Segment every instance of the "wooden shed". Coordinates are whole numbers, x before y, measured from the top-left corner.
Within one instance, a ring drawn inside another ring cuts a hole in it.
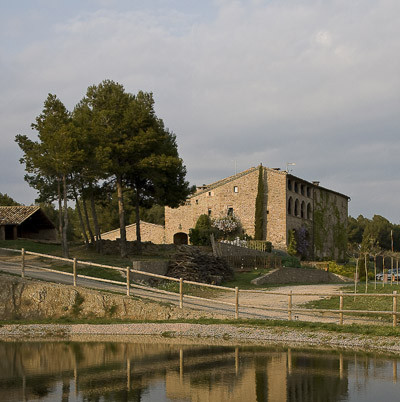
[[[18,238],[24,238],[42,240],[57,240],[57,232],[55,227],[39,206],[0,206],[0,240],[14,240]]]

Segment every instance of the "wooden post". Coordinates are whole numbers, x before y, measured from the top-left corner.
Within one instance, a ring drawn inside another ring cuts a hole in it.
[[[398,286],[399,283],[399,261],[400,260],[396,259],[396,282]]]
[[[393,327],[396,327],[397,323],[397,291],[393,291]]]
[[[339,310],[341,311],[340,314],[340,325],[343,325],[343,311],[342,313],[343,309],[343,291],[341,291],[340,294],[340,301]]]
[[[391,258],[391,285],[393,285],[394,271],[394,264],[393,255]]]
[[[292,290],[289,291],[288,300],[288,320],[292,320]]]
[[[235,287],[235,318],[238,319],[239,317],[239,288],[237,287]]]
[[[21,253],[21,277],[24,278],[25,276],[25,250],[26,249],[22,248]]]
[[[366,281],[365,286],[365,293],[368,293],[368,270],[367,259],[367,255],[366,253],[364,257],[365,271],[366,278],[365,281]],[[369,261],[369,258],[368,259]]]
[[[73,286],[76,287],[77,285],[77,260],[75,257],[73,260]]]
[[[357,256],[356,263],[356,269],[354,281],[354,294],[358,293],[357,292],[357,288],[358,274],[358,265],[359,259]],[[354,299],[355,301],[355,298]]]
[[[377,272],[376,257],[376,255],[374,255],[374,288],[376,291],[377,285],[376,278]]]
[[[180,278],[179,286],[180,298],[180,307],[182,310],[183,306],[183,278]]]
[[[385,274],[385,257],[383,254],[382,259],[382,270],[383,278],[382,283],[384,288],[386,281],[387,283],[387,274]]]
[[[127,296],[130,296],[130,269],[129,265],[126,269],[127,286]]]

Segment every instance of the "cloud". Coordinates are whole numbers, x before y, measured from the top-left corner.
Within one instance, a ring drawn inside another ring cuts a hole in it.
[[[374,187],[375,191],[399,197],[400,191],[392,187],[398,168],[398,146],[400,90],[399,14],[400,4],[395,0],[355,2],[305,0],[293,2],[267,1],[220,1],[214,3],[213,10],[182,10],[175,1],[172,8],[160,7],[119,11],[114,3],[104,2],[103,8],[75,12],[74,16],[49,25],[47,39],[27,40],[17,53],[1,59],[1,70],[8,78],[2,85],[0,118],[2,122],[0,145],[9,144],[15,134],[29,131],[29,125],[40,110],[48,92],[56,93],[70,109],[80,100],[88,86],[109,78],[120,81],[130,93],[141,89],[154,92],[158,114],[177,135],[180,152],[187,166],[190,180],[197,183],[205,183],[233,173],[235,159],[240,169],[259,164],[284,168],[288,161],[296,162],[295,174],[310,180],[321,179],[321,184],[351,195],[355,211],[369,215],[383,210],[390,219],[399,221],[400,213],[388,209],[383,197],[371,205],[362,189]]]

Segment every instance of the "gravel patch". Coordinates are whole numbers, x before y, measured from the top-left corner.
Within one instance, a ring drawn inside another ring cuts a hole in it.
[[[263,328],[222,324],[212,324],[208,325],[183,323],[143,323],[139,324],[123,324],[101,325],[74,324],[70,325],[48,324],[4,325],[0,327],[0,341],[51,341],[58,340],[81,341],[106,341],[123,342],[132,341],[138,336],[158,343],[164,341],[180,343],[184,340],[193,343],[206,343],[231,344],[268,344],[275,343],[293,346],[302,345],[348,349],[372,350],[400,354],[400,340],[395,337],[376,337],[361,335],[337,333],[332,333],[325,331],[315,331],[297,330],[279,327]]]

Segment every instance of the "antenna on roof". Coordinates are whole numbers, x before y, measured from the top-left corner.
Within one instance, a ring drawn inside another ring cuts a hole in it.
[[[286,164],[286,172],[288,173],[294,169],[289,170],[289,166],[295,166],[296,164],[297,163],[289,162],[287,163]]]

